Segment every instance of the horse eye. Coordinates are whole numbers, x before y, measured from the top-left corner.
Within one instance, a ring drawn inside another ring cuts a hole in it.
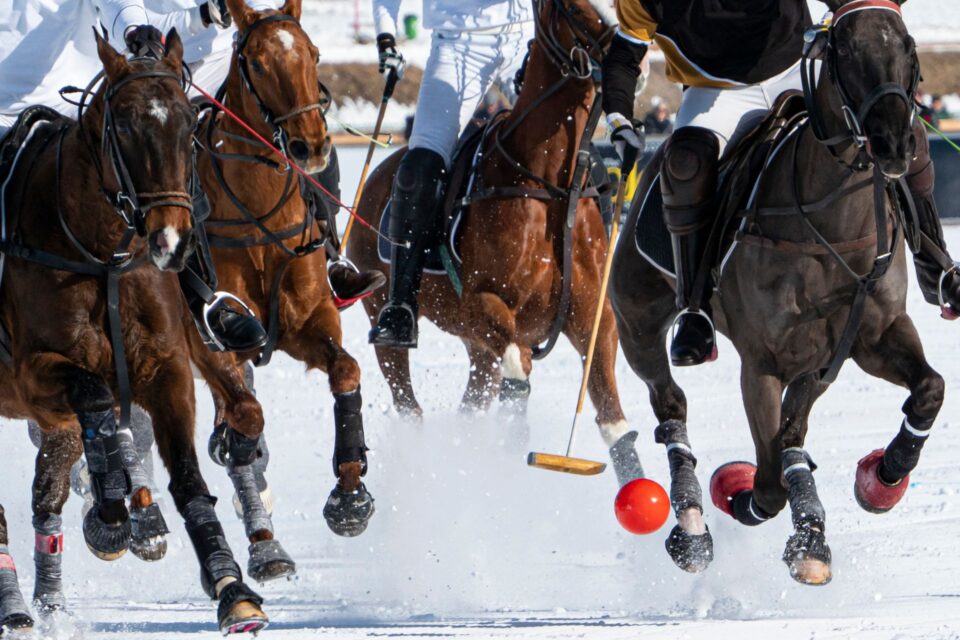
[[[129,124],[126,122],[118,122],[116,125],[116,130],[118,134],[123,135],[130,135],[131,131]]]
[[[260,75],[264,75],[264,69],[260,62],[256,60],[251,61],[251,66],[256,73]]]

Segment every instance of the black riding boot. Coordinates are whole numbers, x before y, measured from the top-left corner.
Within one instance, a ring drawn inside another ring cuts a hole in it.
[[[929,142],[922,128],[915,132],[917,139],[916,155],[905,179],[913,199],[917,214],[919,230],[923,237],[919,251],[913,256],[919,284],[926,302],[940,305],[944,318],[955,319],[960,312],[960,276],[946,248],[936,203],[933,194],[935,176],[933,164],[929,156]]]
[[[441,192],[445,170],[444,160],[438,153],[422,148],[409,150],[398,167],[390,203],[391,213],[389,236],[392,241],[389,302],[381,309],[376,326],[370,331],[369,342],[376,345],[403,348],[417,348],[417,302],[422,272],[428,251],[436,247]]]
[[[714,326],[710,315],[709,300],[713,286],[707,272],[699,289],[696,282],[701,266],[708,270],[710,265],[702,262],[710,259],[708,243],[715,215],[715,196],[717,185],[719,150],[718,140],[714,132],[698,127],[682,127],[667,140],[661,176],[665,222],[671,234],[677,280],[677,305],[679,312],[670,352],[673,366],[688,366],[697,365],[716,358],[716,343]]]
[[[217,279],[209,249],[203,230],[203,221],[209,216],[209,203],[199,184],[195,171],[192,188],[195,232],[199,240],[195,251],[188,259],[185,268],[179,274],[180,286],[201,337],[211,349],[219,351],[246,351],[258,349],[267,343],[267,334],[261,323],[245,308],[237,308],[227,303],[228,297],[216,291]]]

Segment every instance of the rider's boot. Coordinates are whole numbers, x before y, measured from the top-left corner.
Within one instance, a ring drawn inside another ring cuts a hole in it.
[[[387,282],[386,276],[379,270],[360,271],[353,263],[341,255],[336,259],[329,260],[327,264],[328,272],[328,280],[338,308],[343,308],[370,294]]]
[[[415,348],[417,344],[417,302],[422,272],[428,251],[436,245],[440,202],[440,195],[444,180],[445,162],[439,153],[423,148],[409,150],[398,167],[390,203],[391,213],[389,236],[392,242],[389,302],[381,309],[376,325],[369,334],[370,344],[403,348]]]
[[[690,366],[717,359],[715,331],[708,302],[712,288],[709,276],[702,278],[702,286],[697,286],[698,275],[708,250],[708,241],[715,213],[715,196],[718,170],[719,144],[715,133],[699,127],[681,127],[667,140],[661,178],[665,220],[672,237],[674,260],[677,277],[677,304],[679,312],[670,351],[671,361],[674,366]]]
[[[246,307],[232,296],[216,291],[217,281],[208,244],[203,233],[203,222],[209,214],[209,203],[201,188],[195,171],[193,181],[193,199],[195,230],[199,238],[195,252],[188,258],[185,268],[179,274],[180,286],[201,337],[210,348],[219,351],[247,351],[262,348],[267,343],[267,333],[262,325]],[[234,299],[239,304],[231,305],[226,302]]]
[[[922,127],[918,125],[920,130],[915,129],[917,144],[916,154],[907,173],[906,182],[912,196],[917,214],[919,231],[922,235],[920,250],[913,256],[919,284],[926,302],[940,306],[943,318],[956,319],[960,313],[960,275],[945,245],[937,207],[933,194],[935,178],[934,167],[929,155],[929,141]]]

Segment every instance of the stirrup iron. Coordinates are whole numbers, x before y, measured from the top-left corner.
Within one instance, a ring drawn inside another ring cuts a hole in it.
[[[206,336],[209,340],[211,345],[221,352],[229,350],[217,338],[216,333],[212,328],[210,324],[210,316],[212,312],[216,310],[228,301],[234,302],[240,306],[242,310],[251,316],[256,317],[251,308],[247,305],[238,297],[228,292],[222,291],[215,291],[213,300],[209,302],[205,302],[203,308],[203,320]]]
[[[960,310],[954,309],[949,303],[945,301],[943,294],[943,285],[946,278],[960,269],[960,262],[954,261],[950,269],[942,271],[938,283],[937,295],[941,313],[941,317],[948,320],[956,320],[960,315]]]

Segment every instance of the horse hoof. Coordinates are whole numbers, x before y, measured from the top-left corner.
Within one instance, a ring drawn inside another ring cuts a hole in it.
[[[3,630],[10,630],[14,632],[24,633],[28,632],[34,627],[34,621],[29,614],[22,612],[14,612],[0,619],[0,635],[3,635]],[[16,633],[12,637],[18,637]]]
[[[832,555],[822,532],[809,527],[801,527],[788,540],[783,558],[789,569],[791,575],[796,581],[806,585],[817,586],[827,585],[832,577],[831,567]]]
[[[33,603],[34,610],[45,620],[55,616],[58,614],[67,612],[65,597],[61,591],[56,593],[48,593],[34,596]]]
[[[296,564],[277,540],[271,539],[254,542],[249,547],[248,575],[261,584],[269,581],[294,575],[296,571]]]
[[[220,602],[218,609],[218,624],[223,636],[244,633],[256,634],[268,626],[270,620],[260,607],[262,603],[262,598],[242,582],[237,581],[229,584],[221,590],[219,598]]]
[[[83,533],[86,544],[92,553],[102,560],[109,561],[117,560],[125,554],[130,545],[132,534],[131,522],[128,516],[116,524],[109,524],[103,521],[99,513],[99,509],[95,507],[88,511],[83,521]]]
[[[901,500],[909,485],[909,474],[894,485],[886,484],[879,476],[879,467],[884,455],[884,449],[877,449],[860,460],[858,464],[854,489],[854,495],[859,505],[865,510],[871,513],[879,514],[888,512]]]
[[[342,489],[338,483],[332,491],[323,510],[323,514],[330,529],[338,535],[345,537],[355,537],[364,532],[374,512],[374,500],[361,482],[355,491],[349,492]]]
[[[713,559],[713,540],[708,528],[704,534],[691,534],[687,532],[678,524],[672,530],[665,544],[667,550],[676,565],[683,570],[692,573],[698,573],[705,570],[710,564]]]
[[[754,485],[754,479],[756,472],[756,466],[751,463],[743,461],[737,461],[724,464],[717,468],[711,478],[710,485],[711,500],[718,509],[734,518],[732,501],[741,492],[751,490]]]
[[[157,561],[165,556],[167,549],[167,543],[165,536],[169,531],[159,507],[155,502],[145,507],[137,507],[132,509],[130,513],[131,527],[131,540],[130,549],[139,559],[150,562]]]

